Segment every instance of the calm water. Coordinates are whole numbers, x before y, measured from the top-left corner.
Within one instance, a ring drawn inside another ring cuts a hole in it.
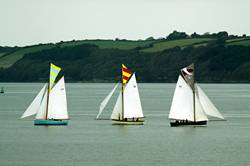
[[[207,127],[185,127],[173,128],[169,127],[168,114],[174,90],[175,84],[139,84],[141,99],[146,121],[145,125],[141,126],[112,126],[110,120],[94,120],[97,113],[99,104],[102,100],[110,91],[115,84],[67,84],[68,109],[71,118],[69,126],[33,126],[33,119],[19,120],[19,118],[42,87],[42,84],[13,83],[13,84],[0,83],[0,87],[4,85],[6,93],[0,95],[0,166],[45,166],[76,166],[81,165],[92,166],[113,166],[122,165],[161,166],[165,165],[174,166],[181,166],[185,165],[196,166],[245,166],[250,165],[250,84],[200,84],[203,89],[219,109],[222,114],[226,117],[227,121],[209,122]],[[115,97],[113,97],[104,113],[103,117],[105,118],[110,116]]]

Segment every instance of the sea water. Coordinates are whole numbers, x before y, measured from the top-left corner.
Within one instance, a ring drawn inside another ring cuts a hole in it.
[[[209,121],[207,127],[181,127],[171,128],[169,124],[168,115],[175,86],[175,84],[138,84],[144,115],[146,116],[145,125],[139,126],[120,126],[112,125],[111,120],[94,120],[99,108],[99,104],[112,89],[115,84],[79,83],[70,83],[66,84],[68,104],[68,109],[70,116],[69,126],[34,126],[32,118],[20,120],[20,117],[43,86],[41,83],[0,83],[0,87],[4,86],[5,90],[5,94],[0,94],[0,166],[7,166],[99,166],[124,166],[128,165],[133,166],[161,166],[165,165],[174,166],[181,166],[185,165],[196,166],[245,166],[250,165],[250,84],[200,84],[204,91],[210,98],[227,120],[228,121]],[[118,90],[111,99],[103,113],[102,118],[107,119],[109,118],[118,95]]]

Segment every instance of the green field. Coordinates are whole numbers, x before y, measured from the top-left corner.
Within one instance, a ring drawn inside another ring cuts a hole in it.
[[[41,45],[29,47],[20,48],[20,49],[14,52],[4,56],[2,55],[0,58],[0,67],[7,68],[9,67],[24,56],[24,54],[31,53],[39,51],[46,49],[49,49],[55,47],[55,46],[51,44],[49,45]]]
[[[159,42],[154,44],[153,47],[144,49],[143,51],[146,52],[157,52],[162,51],[166,49],[172,48],[177,46],[182,47],[184,47],[197,44],[202,44],[202,42],[204,46],[204,43],[209,41],[213,39],[205,38],[194,38],[192,39],[184,39],[169,41],[165,41]]]
[[[0,59],[5,53],[6,52],[1,52],[3,53],[0,53]]]
[[[235,38],[237,39],[232,39],[226,40],[227,43],[236,42],[236,41],[240,41],[248,39],[249,38]]]
[[[15,51],[10,53],[4,52],[0,53],[0,67],[7,68],[9,67],[23,57],[25,54],[32,53],[56,47],[56,46],[65,47],[73,47],[78,45],[87,44],[92,44],[96,45],[100,48],[102,49],[109,48],[114,48],[121,49],[125,50],[134,49],[138,47],[141,47],[143,52],[158,52],[178,46],[182,48],[189,46],[199,47],[202,46],[206,46],[209,41],[214,40],[210,38],[191,38],[189,39],[182,39],[169,41],[165,40],[155,40],[151,41],[143,40],[134,41],[126,40],[84,40],[76,41],[62,42],[54,44],[35,45],[33,46],[25,47],[21,47],[19,48]],[[237,45],[250,46],[250,39],[248,38],[239,38],[241,39],[236,39],[228,40],[226,41],[228,45]],[[153,45],[152,48],[148,46]]]
[[[127,49],[133,49],[137,47],[143,47],[147,46],[153,42],[154,41],[143,41],[145,40],[140,41],[118,40],[119,41],[111,40],[81,40],[83,41],[79,41],[65,42],[59,45],[62,47],[67,47],[79,45],[84,44],[94,44],[98,46],[98,47],[102,49],[107,48],[113,48],[129,50]]]
[[[229,45],[239,45],[246,46],[250,46],[250,39],[245,39],[237,41],[233,41],[229,43],[227,44]]]
[[[4,53],[1,53],[0,56],[0,67],[7,68],[9,67],[24,56],[25,54],[30,53],[38,52],[39,51],[52,48],[56,46],[60,45],[60,47],[71,47],[83,44],[94,44],[100,47],[101,48],[111,48],[124,49],[128,50],[129,49],[133,49],[137,47],[145,47],[154,41],[127,41],[120,40],[116,41],[112,40],[83,40],[81,41],[76,41],[66,42],[54,44],[49,44],[33,46],[20,48],[20,49],[14,52],[4,56]]]

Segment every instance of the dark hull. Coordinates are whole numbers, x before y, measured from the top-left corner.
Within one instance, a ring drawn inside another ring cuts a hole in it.
[[[207,123],[207,121],[200,121],[196,122],[188,121],[177,121],[173,122],[170,122],[170,126],[172,127],[185,126],[195,126],[206,125]]]

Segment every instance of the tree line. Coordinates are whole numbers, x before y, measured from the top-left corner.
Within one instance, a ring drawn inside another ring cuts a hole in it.
[[[121,65],[122,63],[126,64],[129,69],[136,72],[138,81],[141,82],[176,82],[180,69],[192,63],[195,63],[196,79],[199,82],[250,82],[250,47],[242,46],[231,46],[226,45],[224,40],[216,40],[205,46],[197,47],[192,47],[192,46],[184,48],[177,47],[160,52],[150,53],[146,53],[139,50],[100,49],[98,46],[90,44],[85,44],[73,47],[63,47],[65,48],[56,47],[51,49],[25,55],[24,57],[9,68],[5,69],[0,69],[0,81],[36,82],[44,82],[48,80],[49,70],[49,65],[51,62],[62,67],[66,80],[70,82],[110,82],[119,81],[121,78]]]

